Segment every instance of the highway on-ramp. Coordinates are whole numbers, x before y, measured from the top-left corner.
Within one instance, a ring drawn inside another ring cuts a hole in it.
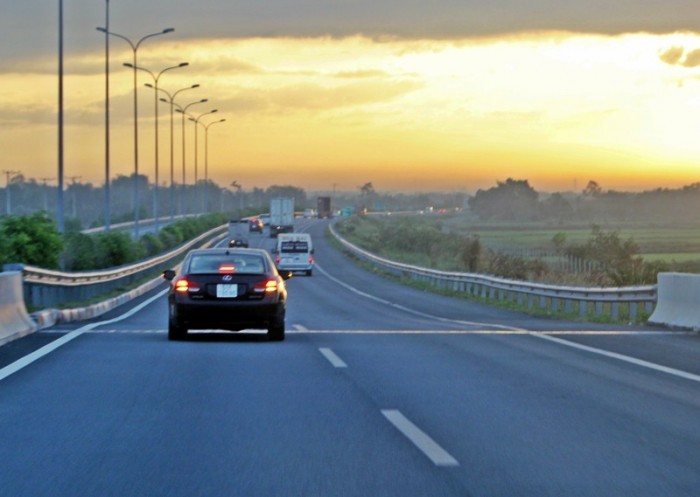
[[[646,326],[609,326],[546,319],[404,287],[357,265],[333,247],[325,234],[326,220],[298,220],[297,229],[312,233],[317,264],[312,277],[295,277],[288,281],[287,340],[268,343],[262,333],[195,332],[189,341],[168,342],[165,284],[148,295],[93,322],[55,327],[0,347],[0,496],[441,496],[621,496],[698,497],[700,488],[700,337]],[[272,248],[273,240],[255,234],[250,245]]]

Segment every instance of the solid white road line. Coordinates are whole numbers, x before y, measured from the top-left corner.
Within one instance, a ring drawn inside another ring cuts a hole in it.
[[[437,466],[459,466],[458,461],[449,454],[432,439],[409,420],[398,410],[381,410],[382,414],[402,433]]]
[[[397,309],[410,314],[436,321],[471,326],[476,326],[486,328],[493,328],[514,331],[527,331],[525,329],[504,325],[450,319],[421,312],[406,307],[372,295],[362,291],[332,276],[316,263],[315,268],[322,274],[341,286],[358,295],[374,301]]]
[[[84,333],[102,325],[109,324],[123,320],[131,316],[167,293],[167,289],[160,292],[149,299],[136,306],[129,311],[115,318],[99,322],[89,324],[69,333],[24,357],[1,369],[0,370],[0,381],[47,355],[62,346],[78,337]]]
[[[580,344],[552,336],[538,333],[532,333],[532,336],[551,341],[556,343],[588,352],[615,359],[643,367],[673,375],[693,381],[700,382],[700,376],[694,374],[660,365],[628,356]]]
[[[552,341],[567,346],[576,348],[651,369],[663,372],[694,381],[700,381],[700,376],[627,356],[591,347],[586,346],[551,336],[549,334],[565,334],[561,332],[535,332],[526,330],[522,328],[508,326],[448,319],[413,310],[363,292],[332,276],[316,264],[317,269],[328,278],[349,290],[359,295],[415,315],[442,322],[463,324],[461,325],[481,326],[485,328],[496,328],[514,334],[529,334],[536,337]],[[643,335],[647,334],[651,335],[656,332],[629,332],[633,334]],[[678,334],[697,334],[694,332],[681,332]],[[661,334],[670,334],[673,332],[661,332]],[[405,331],[397,333],[410,333]],[[473,333],[484,333],[483,332],[471,332]]]
[[[330,363],[336,368],[347,368],[347,364],[341,359],[329,348],[319,348],[319,350]]]

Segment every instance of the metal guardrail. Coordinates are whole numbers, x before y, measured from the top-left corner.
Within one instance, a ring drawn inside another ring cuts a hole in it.
[[[657,285],[652,285],[625,287],[582,287],[560,286],[526,282],[473,273],[465,273],[434,270],[397,262],[382,258],[358,247],[345,239],[330,224],[330,232],[343,247],[354,256],[396,276],[403,277],[425,282],[437,288],[458,292],[486,299],[508,300],[532,308],[536,306],[556,312],[574,313],[577,305],[579,317],[586,317],[591,314],[598,316],[609,314],[613,320],[619,320],[626,310],[625,316],[631,321],[636,321],[641,306],[647,314],[653,311],[657,298]]]
[[[65,272],[45,269],[32,266],[22,266],[22,271],[25,303],[34,307],[44,307],[55,306],[65,302],[89,299],[95,296],[136,280],[147,272],[165,269],[170,266],[172,262],[192,248],[215,236],[219,233],[227,230],[228,224],[210,230],[169,252],[131,264],[103,270],[79,272]]]

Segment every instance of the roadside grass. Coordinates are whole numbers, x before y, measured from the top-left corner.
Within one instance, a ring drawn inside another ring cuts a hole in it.
[[[467,293],[433,286],[426,282],[413,280],[409,277],[400,277],[379,268],[365,261],[358,258],[344,248],[327,229],[325,235],[331,246],[341,252],[353,263],[367,271],[391,281],[422,291],[466,300],[496,307],[506,310],[525,313],[532,316],[563,320],[604,324],[638,324],[645,323],[651,314],[642,309],[638,309],[636,320],[631,321],[628,308],[620,305],[618,320],[613,320],[611,304],[604,304],[602,314],[596,315],[593,302],[588,304],[586,314],[583,318],[577,311],[567,312],[565,310],[553,311],[550,305],[543,307],[536,306],[530,307],[524,304],[519,304],[513,300],[484,297]],[[403,260],[401,262],[413,264]]]

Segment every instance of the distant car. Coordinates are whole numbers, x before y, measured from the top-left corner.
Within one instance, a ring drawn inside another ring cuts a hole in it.
[[[257,232],[262,233],[264,224],[261,220],[257,218],[254,218],[250,220],[249,225],[249,231],[252,232]]]
[[[249,247],[249,243],[247,239],[241,238],[235,238],[237,239],[233,239],[229,240],[228,246],[232,248],[234,247],[238,247],[245,248]]]
[[[285,320],[287,296],[285,281],[292,273],[279,273],[267,251],[260,249],[233,249],[218,248],[214,249],[199,249],[189,252],[183,261],[181,273],[177,274],[174,270],[168,270],[163,273],[164,278],[172,282],[168,297],[169,311],[168,340],[181,340],[187,337],[188,329],[217,329],[235,331],[250,328],[267,329],[268,340],[281,341],[285,339]]]
[[[263,214],[258,217],[258,218],[263,224],[263,226],[269,226],[270,222],[270,214]]]

